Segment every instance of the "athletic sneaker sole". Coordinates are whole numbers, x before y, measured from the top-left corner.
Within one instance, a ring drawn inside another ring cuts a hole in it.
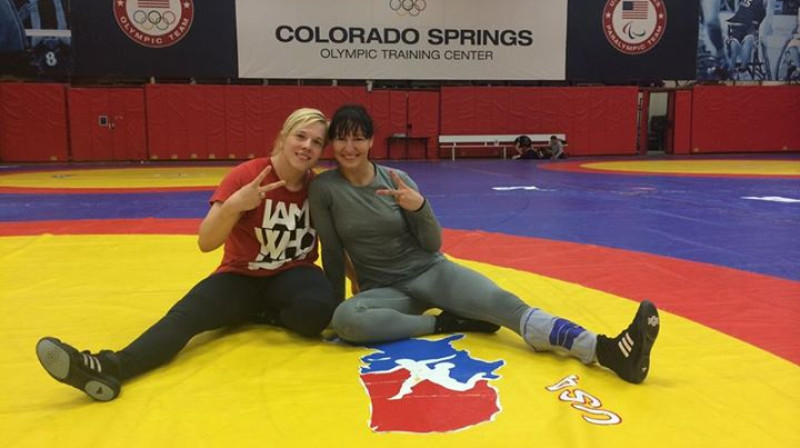
[[[70,378],[70,366],[73,361],[68,350],[64,348],[59,340],[47,337],[40,340],[37,344],[36,350],[38,359],[45,370],[56,380],[82,390],[92,398],[98,401],[110,401],[118,395],[119,387],[115,387],[111,382],[101,378],[93,378],[76,368],[73,373],[74,377]]]
[[[631,382],[638,383],[643,381],[649,372],[650,357],[650,353],[658,335],[660,327],[660,320],[657,308],[652,302],[646,300],[642,301],[636,315],[637,325],[644,335],[639,358],[636,363],[636,367],[637,377]]]

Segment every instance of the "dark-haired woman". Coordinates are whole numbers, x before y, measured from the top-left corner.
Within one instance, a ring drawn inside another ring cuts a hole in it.
[[[441,229],[430,204],[420,193],[417,186],[407,174],[372,162],[369,158],[374,132],[372,119],[361,105],[346,105],[335,112],[328,131],[338,168],[319,175],[311,185],[309,196],[312,216],[322,244],[323,267],[334,288],[337,300],[344,300],[346,256],[351,259],[360,292],[338,306],[331,323],[341,339],[354,343],[381,342],[445,332],[469,331],[492,332],[503,326],[519,334],[535,350],[563,351],[587,364],[597,361],[629,382],[638,383],[644,380],[649,370],[650,351],[659,331],[658,311],[650,301],[642,302],[632,323],[614,339],[595,334],[574,323],[530,306],[483,275],[446,259],[441,252]],[[433,307],[443,311],[437,316],[424,313]]]

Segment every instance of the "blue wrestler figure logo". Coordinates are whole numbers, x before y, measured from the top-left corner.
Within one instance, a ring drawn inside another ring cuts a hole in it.
[[[366,365],[360,369],[361,379],[370,397],[372,412],[370,426],[376,432],[388,432],[392,431],[420,433],[454,431],[470,427],[493,419],[500,409],[497,391],[489,382],[500,377],[493,372],[504,364],[503,360],[490,362],[473,358],[464,350],[457,350],[450,345],[452,341],[460,339],[465,335],[458,334],[439,340],[411,339],[368,346],[379,351],[361,358]]]

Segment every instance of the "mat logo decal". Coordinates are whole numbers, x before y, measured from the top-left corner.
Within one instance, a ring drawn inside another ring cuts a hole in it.
[[[193,0],[114,0],[114,15],[118,24],[124,33],[133,41],[143,46],[153,48],[162,48],[172,46],[181,40],[189,33],[194,17],[194,5]]]
[[[625,54],[634,55],[645,53],[655,47],[664,35],[666,29],[667,17],[666,8],[662,0],[607,0],[603,12],[603,30],[608,40],[615,49]]]
[[[467,351],[454,349],[450,342],[464,338],[462,333],[437,340],[411,339],[368,346],[378,351],[360,359],[367,365],[361,367],[360,375],[371,401],[371,412],[370,427],[377,432],[399,432],[422,433],[458,431],[485,422],[491,421],[500,410],[498,392],[489,382],[500,377],[493,372],[505,364],[502,360],[488,362],[471,357]]]
[[[586,422],[597,425],[607,426],[620,424],[622,420],[620,416],[614,412],[602,408],[602,402],[597,398],[585,391],[577,388],[579,377],[573,374],[566,377],[554,384],[545,388],[547,390],[551,392],[561,391],[558,397],[560,401],[570,403],[573,408],[582,412],[581,416]]]

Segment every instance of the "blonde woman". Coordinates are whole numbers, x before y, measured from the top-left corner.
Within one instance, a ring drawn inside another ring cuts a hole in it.
[[[316,337],[328,325],[336,305],[331,286],[322,271],[314,264],[319,254],[316,232],[311,228],[307,198],[308,187],[314,175],[311,169],[318,160],[326,143],[327,118],[315,109],[298,109],[288,117],[276,140],[270,156],[248,161],[237,166],[226,176],[211,197],[210,208],[199,229],[198,244],[201,251],[209,252],[225,244],[221,265],[210,276],[202,280],[168,311],[166,315],[121,351],[103,350],[97,353],[81,352],[54,337],[46,337],[37,342],[36,353],[43,367],[53,378],[83,391],[95,400],[108,401],[118,397],[123,382],[168,362],[196,335],[202,332],[257,321],[266,321],[307,337]]]

